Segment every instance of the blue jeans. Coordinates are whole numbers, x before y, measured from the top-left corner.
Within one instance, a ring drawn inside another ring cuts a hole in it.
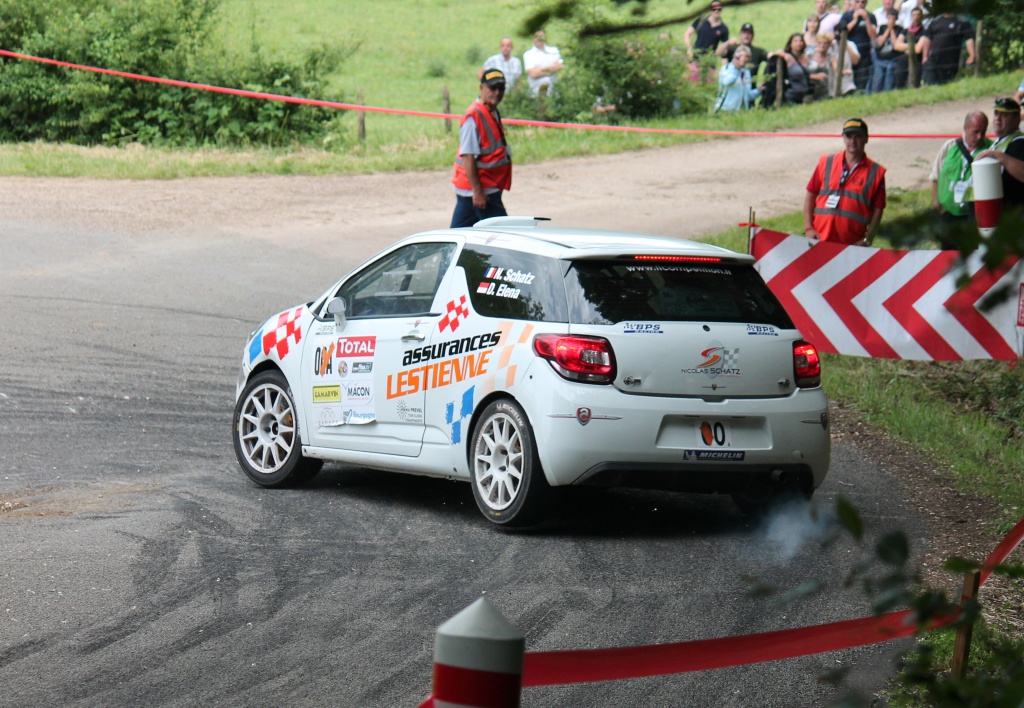
[[[472,197],[467,197],[456,195],[457,200],[451,223],[450,228],[470,227],[479,221],[490,217],[507,216],[501,197],[502,192],[500,190],[487,195],[487,208],[478,210],[472,203]]]
[[[878,93],[886,91],[890,91],[895,88],[897,59],[895,57],[890,59],[882,59],[875,57],[873,64],[873,71],[871,89],[871,93]]]

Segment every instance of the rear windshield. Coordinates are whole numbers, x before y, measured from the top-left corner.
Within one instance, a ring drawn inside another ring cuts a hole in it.
[[[566,279],[571,322],[582,324],[611,324],[631,320],[649,320],[695,322],[763,323],[792,330],[793,324],[786,312],[751,265],[739,264],[719,264],[637,263],[631,260],[577,260],[572,263]]]

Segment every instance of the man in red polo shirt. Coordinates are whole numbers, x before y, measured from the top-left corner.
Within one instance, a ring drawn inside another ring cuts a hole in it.
[[[810,238],[850,245],[869,245],[876,231],[886,205],[885,168],[866,156],[865,149],[868,139],[868,127],[862,119],[852,118],[844,123],[842,133],[846,150],[837,154],[822,156],[814,173],[808,183],[804,206],[805,235]]]

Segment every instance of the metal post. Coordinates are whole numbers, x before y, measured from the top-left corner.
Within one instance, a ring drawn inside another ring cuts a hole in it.
[[[961,624],[957,631],[953,653],[952,666],[953,675],[962,678],[965,674],[968,663],[974,622]],[[961,603],[962,608],[969,602],[973,601],[977,594],[980,586],[980,571],[976,570],[965,575]]]
[[[437,628],[435,642],[433,688],[431,697],[421,705],[457,705],[464,708],[519,708],[520,704],[525,646],[525,637],[486,598],[481,598]]]

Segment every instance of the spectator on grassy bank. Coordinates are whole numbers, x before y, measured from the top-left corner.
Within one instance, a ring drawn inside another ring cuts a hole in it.
[[[710,4],[710,12],[697,18],[684,34],[684,41],[686,45],[688,58],[692,61],[698,59],[700,54],[709,53],[714,53],[722,42],[728,40],[729,36],[728,26],[722,21],[722,3],[716,0]]]
[[[768,61],[768,52],[762,48],[753,45],[754,33],[754,26],[750,23],[745,23],[741,27],[738,39],[732,38],[720,45],[715,53],[724,60],[726,66],[732,61],[735,51],[742,46],[747,48],[749,52],[749,60],[746,67],[753,79],[759,75],[761,65]]]
[[[950,12],[946,12],[932,20],[925,29],[922,62],[924,83],[930,85],[944,84],[953,80],[959,71],[962,47],[967,49],[966,66],[972,66],[975,60],[974,31],[973,25],[964,17]]]
[[[550,94],[558,73],[565,67],[558,48],[546,44],[546,33],[542,30],[538,30],[534,35],[533,46],[523,54],[523,66],[527,76],[531,96],[537,96],[543,87]]]
[[[921,66],[923,54],[924,38],[923,11],[919,8],[914,8],[910,15],[910,24],[899,34],[894,42],[894,48],[900,53],[897,58],[896,75],[896,88],[903,88],[909,85],[914,88],[919,87],[921,82]],[[918,71],[911,82],[909,74],[909,65],[911,53]]]
[[[805,47],[803,34],[798,32],[790,35],[783,50],[770,53],[768,59],[783,58],[786,64],[786,79],[784,93],[784,102],[789,105],[798,105],[814,99],[812,84],[814,80],[824,80],[826,76],[825,72],[820,69],[812,75],[809,65],[810,59],[804,52]]]
[[[521,60],[512,54],[514,46],[511,38],[506,37],[501,39],[500,46],[500,52],[486,59],[480,74],[480,78],[487,69],[498,69],[504,74],[506,82],[506,91],[511,92],[515,87],[516,82],[523,72],[523,66]]]
[[[714,111],[733,112],[749,109],[760,95],[760,90],[753,86],[750,71],[746,67],[751,55],[750,49],[745,46],[739,46],[735,50],[731,61],[723,67],[719,74],[719,89]]]

